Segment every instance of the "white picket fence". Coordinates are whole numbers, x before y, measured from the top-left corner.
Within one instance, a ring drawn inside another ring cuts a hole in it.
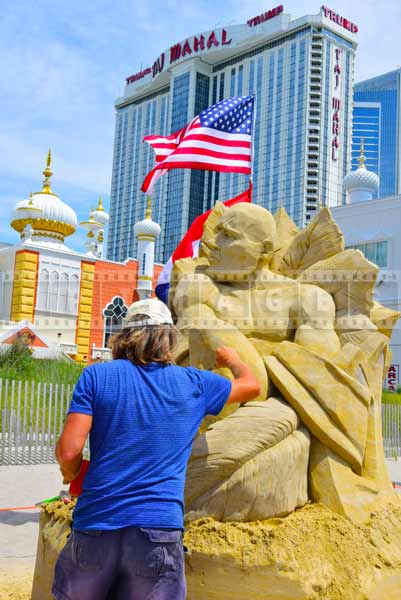
[[[401,405],[389,404],[382,404],[382,425],[384,449],[386,457],[390,457],[394,458],[401,457]]]
[[[39,382],[17,381],[5,379],[0,379],[0,465],[27,464],[38,464],[55,462],[54,450],[57,439],[61,431],[73,388],[70,384],[56,384]]]
[[[62,428],[66,412],[74,386],[67,384],[57,384],[0,379],[0,465],[55,463],[54,451],[55,445]],[[383,434],[385,453],[387,457],[401,457],[401,406],[385,404],[382,408]]]

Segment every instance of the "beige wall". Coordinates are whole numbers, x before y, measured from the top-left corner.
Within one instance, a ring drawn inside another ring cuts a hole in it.
[[[15,255],[15,248],[13,247],[0,250],[0,272],[2,277],[2,281],[0,284],[0,320],[5,321],[10,320],[12,298]]]
[[[76,326],[77,316],[61,315],[51,315],[44,311],[36,310],[35,312],[34,325],[47,341],[52,342],[58,342],[71,344],[75,344]],[[58,337],[58,333],[62,334],[60,338]]]

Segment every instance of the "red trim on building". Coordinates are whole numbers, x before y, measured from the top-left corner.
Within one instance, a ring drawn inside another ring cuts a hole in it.
[[[125,263],[115,263],[107,261],[97,260],[95,263],[94,282],[91,321],[91,328],[89,346],[89,363],[91,360],[92,347],[102,348],[104,337],[104,325],[103,310],[112,300],[116,296],[122,297],[126,305],[128,306],[139,299],[136,291],[138,268],[138,264],[137,260],[130,260]],[[159,264],[154,266],[154,277],[152,287],[154,289],[157,279],[162,268]]]

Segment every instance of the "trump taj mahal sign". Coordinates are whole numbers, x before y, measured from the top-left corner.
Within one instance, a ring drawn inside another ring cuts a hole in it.
[[[163,52],[153,64],[152,67],[148,67],[126,78],[126,84],[128,85],[137,81],[151,74],[153,78],[163,71],[166,67],[172,65],[180,59],[200,52],[213,50],[219,47],[230,46],[232,42],[226,29],[214,30],[207,34],[201,34],[187,39],[183,42],[171,46],[167,52]],[[247,21],[248,27],[254,27],[274,18],[280,15],[284,10],[282,5],[270,10]]]
[[[196,54],[201,51],[208,50],[221,46],[226,46],[230,45],[232,40],[228,38],[227,30],[223,29],[219,32],[213,31],[207,36],[202,34],[188,39],[181,43],[176,44],[170,47],[169,51],[163,52],[153,64],[151,68],[149,67],[125,79],[127,85],[140,79],[151,73],[153,78],[164,70],[168,59],[170,66],[180,59],[193,54]]]
[[[188,38],[184,41],[171,46],[170,49],[160,55],[151,67],[147,67],[126,78],[126,85],[131,84],[149,75],[153,78],[178,61],[191,55],[195,55],[201,52],[206,52],[226,46],[230,46],[232,41],[226,29],[214,30],[205,34],[201,34]],[[321,6],[321,14],[325,17],[351,33],[358,33],[358,26],[326,6]],[[258,26],[277,17],[283,13],[284,9],[284,5],[280,5],[250,19],[246,23],[247,27],[254,29]]]

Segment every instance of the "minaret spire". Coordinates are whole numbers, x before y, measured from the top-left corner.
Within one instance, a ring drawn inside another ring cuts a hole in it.
[[[147,207],[145,213],[145,217],[146,219],[150,219],[152,218],[151,203],[151,198],[150,194],[147,198]]]
[[[366,163],[366,159],[364,151],[364,142],[365,142],[364,138],[361,139],[360,148],[360,154],[358,159],[359,167],[364,169],[366,168],[365,163]]]
[[[51,194],[52,194],[51,188],[50,185],[50,178],[52,177],[53,173],[51,169],[51,162],[52,158],[51,154],[51,150],[49,149],[47,157],[46,166],[46,167],[43,172],[43,174],[45,178],[43,182],[43,184],[42,193]]]

